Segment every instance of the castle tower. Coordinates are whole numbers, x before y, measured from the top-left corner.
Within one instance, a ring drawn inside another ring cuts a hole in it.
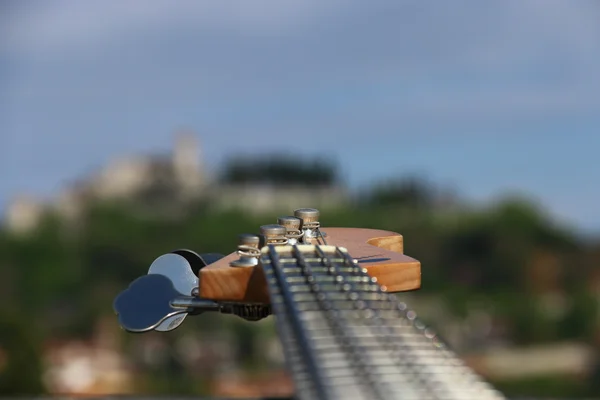
[[[182,131],[175,134],[175,139],[172,159],[175,178],[178,182],[181,188],[186,192],[192,194],[202,186],[204,182],[203,169],[202,167],[200,146],[197,137],[193,132],[187,131]]]

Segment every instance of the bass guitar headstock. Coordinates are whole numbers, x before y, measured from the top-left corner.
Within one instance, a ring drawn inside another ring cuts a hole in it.
[[[188,250],[179,250],[159,257],[151,264],[148,275],[136,279],[114,302],[121,326],[129,332],[167,331],[177,328],[187,315],[213,311],[232,314],[254,322],[273,314],[288,368],[294,381],[295,397],[300,400],[354,399],[362,400],[402,398],[423,399],[461,399],[504,400],[503,396],[461,361],[407,306],[389,293],[420,288],[420,262],[403,255],[402,236],[388,231],[352,228],[321,228],[316,209],[298,209],[293,216],[280,217],[277,224],[261,226],[258,234],[240,235],[237,251],[223,257],[213,254],[200,255]]]
[[[320,212],[315,209],[305,208],[295,210],[294,215],[277,218],[277,224],[267,224],[260,227],[257,233],[246,233],[238,236],[237,250],[226,256],[212,253],[200,254],[190,250],[177,250],[160,256],[151,263],[147,274],[133,281],[115,300],[113,306],[122,327],[129,332],[170,331],[181,325],[187,315],[195,315],[210,311],[233,314],[253,322],[271,315],[271,304],[267,281],[261,262],[261,250],[268,246],[310,245],[333,246],[347,250],[356,264],[387,292],[397,292],[419,289],[421,282],[421,267],[418,261],[403,254],[403,237],[397,233],[374,229],[321,227],[319,222]]]

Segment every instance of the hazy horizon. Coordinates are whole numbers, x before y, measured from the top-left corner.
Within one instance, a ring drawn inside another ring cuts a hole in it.
[[[359,1],[306,2],[289,4],[269,1],[201,3],[184,0],[174,7],[167,1],[153,0],[141,3],[52,1],[5,2],[0,17],[0,208],[4,208],[11,197],[21,192],[45,196],[55,193],[62,184],[108,162],[112,156],[169,151],[174,130],[186,126],[198,133],[207,165],[214,169],[225,159],[236,154],[293,150],[302,155],[331,153],[352,188],[389,177],[419,174],[438,184],[455,188],[460,195],[477,202],[493,199],[504,193],[520,191],[542,202],[552,214],[587,231],[600,231],[600,188],[598,184],[600,136],[597,132],[600,121],[600,24],[600,4],[593,1],[567,2],[558,1],[438,2],[386,1],[368,5]]]

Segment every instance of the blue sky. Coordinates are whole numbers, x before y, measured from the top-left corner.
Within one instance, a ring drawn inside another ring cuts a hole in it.
[[[3,2],[0,11],[0,207],[19,192],[50,196],[65,183],[121,154],[168,151],[174,130],[187,126],[199,133],[207,166],[215,169],[223,159],[235,154],[283,150],[333,155],[354,188],[376,179],[418,172],[475,200],[485,200],[506,192],[523,191],[540,200],[555,215],[585,229],[600,230],[600,157],[596,157],[600,146],[600,3],[594,0],[411,1],[307,0],[300,2],[266,1],[112,1],[53,1]]]

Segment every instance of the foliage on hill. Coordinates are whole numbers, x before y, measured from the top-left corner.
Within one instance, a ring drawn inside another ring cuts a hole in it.
[[[291,154],[290,155],[266,156],[258,159],[254,158],[237,158],[229,161],[225,166],[221,174],[221,181],[225,183],[252,183],[281,185],[286,184],[317,185],[333,185],[338,183],[338,173],[334,164],[323,159],[318,158],[313,160],[308,161]]]

